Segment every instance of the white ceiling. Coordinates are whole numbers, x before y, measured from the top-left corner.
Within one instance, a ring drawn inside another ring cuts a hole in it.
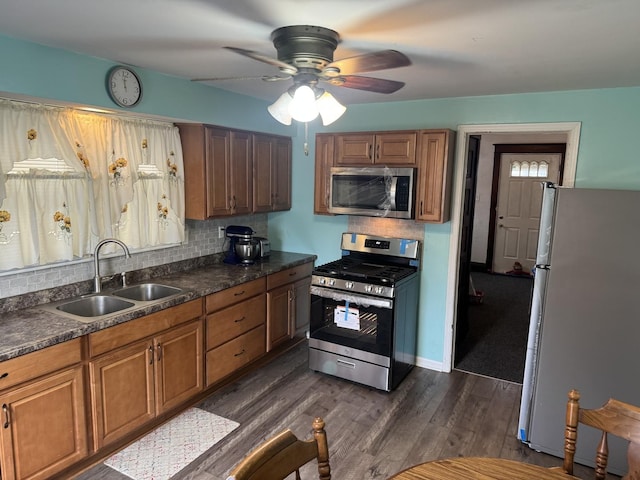
[[[404,81],[406,86],[394,94],[386,95],[338,87],[326,87],[344,104],[450,97],[632,86],[640,86],[640,1],[636,0],[106,0],[0,0],[0,34],[86,54],[185,78],[272,75],[278,73],[277,68],[234,53],[220,47],[233,46],[252,50],[271,57],[277,56],[269,35],[276,28],[289,25],[318,25],[338,31],[342,40],[333,57],[337,59],[384,49],[396,49],[406,54],[412,61],[411,66],[365,74]],[[217,87],[273,101],[290,85],[290,81],[268,83],[259,79],[241,80],[212,82]]]

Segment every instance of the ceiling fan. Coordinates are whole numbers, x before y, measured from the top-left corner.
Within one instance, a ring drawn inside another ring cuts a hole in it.
[[[384,94],[391,94],[404,86],[404,82],[355,74],[407,66],[412,63],[407,56],[396,50],[384,50],[350,57],[334,61],[333,54],[340,40],[339,34],[333,30],[318,26],[296,25],[278,28],[272,32],[271,39],[277,51],[277,59],[251,50],[228,46],[223,48],[276,67],[280,70],[279,74],[259,77],[266,81],[293,80],[293,85],[269,108],[269,112],[281,123],[291,124],[291,118],[306,122],[314,119],[320,113],[324,126],[334,121],[347,110],[328,92],[318,86],[318,82],[325,82],[331,85],[374,92]],[[230,78],[200,78],[193,81],[210,81],[231,79]]]

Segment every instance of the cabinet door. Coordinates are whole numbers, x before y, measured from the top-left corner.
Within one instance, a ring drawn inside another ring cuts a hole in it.
[[[251,136],[248,132],[232,131],[230,135],[231,148],[230,166],[231,172],[230,180],[231,186],[231,196],[230,200],[231,204],[231,213],[235,215],[251,214],[253,206],[253,153]]]
[[[275,154],[274,150],[275,144],[273,137],[265,135],[253,135],[253,170],[254,174],[253,191],[253,208],[254,212],[268,212],[272,210],[273,190],[274,180],[272,176],[275,170]]]
[[[94,423],[93,427],[94,437],[94,446],[96,450],[132,431],[154,418],[155,414],[153,373],[154,353],[153,344],[149,341],[140,341],[97,358],[89,363],[90,369],[92,403]]]
[[[203,347],[203,330],[201,321],[197,321],[160,335],[154,339],[155,360],[156,370],[155,374],[156,388],[156,410],[158,414],[170,409],[184,402],[198,393],[203,389],[202,357]]]
[[[293,289],[292,284],[289,284],[273,289],[267,292],[267,343],[266,348],[267,352],[271,351],[275,346],[292,337],[292,327],[291,323],[292,317],[292,307]]]
[[[395,132],[376,135],[376,145],[374,159],[375,164],[402,166],[414,166],[416,163],[416,154],[417,132]]]
[[[311,306],[310,295],[311,277],[306,277],[294,283],[294,316],[293,320],[294,330],[294,334],[300,336],[304,336],[309,327],[310,319],[310,310]]]
[[[330,170],[334,165],[334,154],[335,136],[332,134],[317,134],[315,141],[315,172],[314,195],[314,214],[328,215],[330,187]]]
[[[82,366],[60,372],[0,395],[4,428],[0,428],[0,437],[2,476],[3,480],[24,479],[35,480],[49,478],[58,472],[84,458],[88,453],[84,398],[84,388]]]
[[[336,150],[335,163],[338,166],[371,166],[374,162],[375,134],[361,133],[363,134],[339,134],[335,135],[335,146]]]
[[[450,189],[453,161],[453,132],[447,131],[422,131],[420,135],[419,158],[419,176],[416,203],[417,208],[415,220],[436,223],[442,223],[449,220]]]
[[[291,139],[277,137],[275,143],[275,160],[274,164],[275,170],[273,176],[274,182],[272,211],[282,211],[291,209],[291,168]]]
[[[199,180],[205,183],[207,202],[206,213],[207,217],[223,216],[231,214],[233,196],[229,179],[231,175],[231,134],[228,130],[209,127],[206,127],[205,131],[206,139],[205,148],[206,178]],[[185,185],[185,192],[187,189],[187,185]]]

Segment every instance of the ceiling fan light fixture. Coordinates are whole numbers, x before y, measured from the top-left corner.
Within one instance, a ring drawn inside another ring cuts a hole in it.
[[[284,92],[274,103],[267,108],[269,112],[276,120],[285,125],[291,125],[292,121],[292,117],[289,111],[289,107],[293,100],[291,96],[288,92]]]
[[[331,124],[343,115],[346,110],[346,107],[339,103],[332,94],[326,91],[317,99],[316,104],[324,126]]]
[[[316,118],[319,113],[314,90],[309,85],[300,85],[294,92],[292,101],[289,105],[289,113],[292,118],[300,122],[308,122]]]

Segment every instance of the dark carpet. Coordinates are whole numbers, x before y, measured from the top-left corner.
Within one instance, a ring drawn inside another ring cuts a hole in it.
[[[482,304],[469,305],[469,330],[456,351],[455,369],[522,384],[528,332],[530,303],[533,283],[532,277],[502,275],[478,272],[472,272],[472,278],[475,289],[484,293]]]

